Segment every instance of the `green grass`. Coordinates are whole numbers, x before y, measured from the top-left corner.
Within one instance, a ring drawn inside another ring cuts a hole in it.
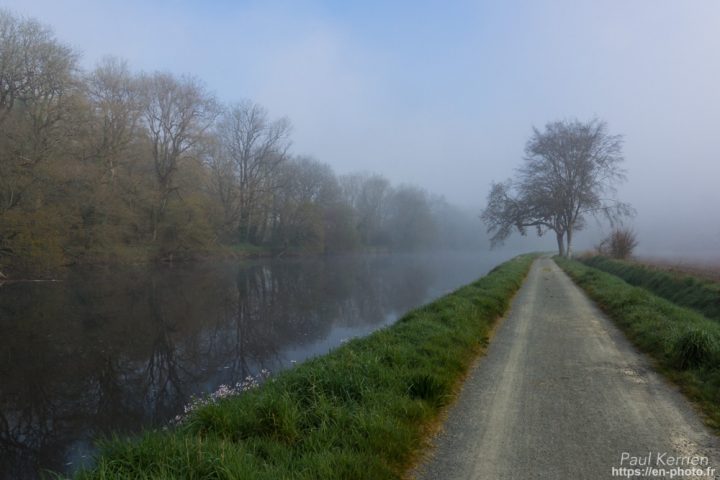
[[[351,341],[327,355],[316,358],[276,376],[258,389],[204,407],[192,414],[182,426],[170,431],[152,431],[133,438],[116,438],[102,442],[95,468],[77,473],[79,479],[168,479],[399,479],[427,444],[427,437],[443,409],[454,397],[456,389],[473,361],[486,345],[491,326],[507,309],[513,295],[521,285],[535,256],[525,255],[506,262],[481,279],[434,302],[409,313],[393,325],[364,338]]]
[[[573,260],[557,258],[555,260],[571,277],[625,332],[630,339],[642,350],[653,357],[659,370],[679,385],[686,395],[698,404],[707,416],[707,423],[720,431],[720,323],[705,317],[692,309],[681,307],[642,288],[632,286],[619,277]]]
[[[615,260],[600,256],[580,260],[587,265],[615,275],[632,285],[645,288],[658,295],[678,305],[694,309],[709,318],[720,321],[720,283],[677,272],[671,272],[658,268],[629,261]]]

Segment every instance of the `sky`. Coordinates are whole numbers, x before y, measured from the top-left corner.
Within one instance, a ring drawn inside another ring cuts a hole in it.
[[[627,182],[620,187],[619,196],[638,210],[631,224],[639,234],[641,250],[648,254],[680,253],[700,255],[712,251],[720,255],[720,153],[720,0],[654,0],[400,1],[274,1],[0,0],[0,6],[50,25],[59,39],[82,53],[82,65],[89,69],[105,55],[125,58],[136,71],[163,71],[195,75],[225,103],[249,98],[266,106],[273,117],[287,116],[293,124],[293,153],[312,156],[331,165],[337,172],[368,171],[381,173],[396,183],[412,183],[444,196],[453,203],[482,210],[491,182],[510,178],[522,161],[524,147],[534,128],[555,120],[599,118],[607,122],[610,133],[623,135]],[[592,227],[579,241],[589,246],[606,227]]]

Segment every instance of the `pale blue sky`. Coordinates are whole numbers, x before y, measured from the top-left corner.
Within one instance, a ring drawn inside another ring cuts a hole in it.
[[[313,156],[332,165],[339,172],[372,169],[398,182],[411,182],[443,194],[456,203],[482,206],[491,180],[506,179],[519,164],[531,128],[555,119],[598,116],[608,122],[611,132],[625,134],[628,181],[620,193],[638,209],[637,225],[647,250],[672,249],[688,240],[664,225],[663,218],[672,214],[698,250],[720,247],[720,158],[717,145],[720,134],[720,0],[555,0],[476,2],[290,1],[283,2],[175,1],[5,0],[0,5],[53,26],[59,38],[84,53],[83,64],[91,67],[104,53],[126,58],[137,70],[166,70],[197,75],[224,101],[252,98],[266,105],[274,116],[288,116],[294,125],[294,152]]]

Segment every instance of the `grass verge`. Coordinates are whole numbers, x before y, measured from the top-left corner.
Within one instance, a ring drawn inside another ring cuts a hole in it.
[[[620,278],[576,261],[556,258],[556,262],[625,332],[630,339],[642,350],[654,358],[658,369],[678,385],[689,398],[697,403],[707,416],[707,424],[720,431],[720,324],[701,315],[696,311],[676,305],[642,288],[632,286]]]
[[[147,432],[136,438],[107,440],[102,443],[95,468],[77,473],[79,479],[168,479],[395,479],[400,478],[426,444],[425,432],[453,396],[454,388],[487,342],[488,334],[495,320],[506,311],[513,295],[521,285],[535,256],[524,255],[504,263],[479,280],[425,306],[410,312],[392,326],[361,339],[354,340],[326,355],[279,374],[258,389],[200,408],[175,430]]]
[[[629,284],[647,289],[656,294],[678,305],[694,309],[709,318],[720,321],[720,283],[677,272],[671,272],[663,269],[629,261],[615,260],[600,256],[595,256],[580,260],[585,264],[620,277]]]

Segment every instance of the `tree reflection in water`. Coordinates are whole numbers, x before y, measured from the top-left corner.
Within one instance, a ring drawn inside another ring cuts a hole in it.
[[[110,433],[139,431],[142,427],[163,425],[183,409],[190,396],[212,391],[221,383],[232,384],[265,368],[273,373],[339,344],[335,330],[347,335],[363,335],[397,317],[401,313],[484,273],[494,263],[475,255],[458,255],[432,260],[426,255],[377,255],[207,264],[177,267],[136,268],[123,271],[72,271],[63,282],[50,284],[8,284],[0,288],[0,468],[0,478],[33,478],[41,468],[70,472],[86,461],[94,439]]]

